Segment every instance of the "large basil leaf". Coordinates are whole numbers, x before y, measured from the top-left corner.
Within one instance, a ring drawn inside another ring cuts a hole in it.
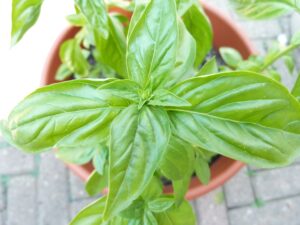
[[[278,17],[286,14],[292,11],[293,10],[300,12],[300,4],[299,0],[279,0],[281,1],[273,0],[230,0],[233,5],[238,13],[246,17],[253,19],[268,19]]]
[[[130,28],[131,32],[128,38],[127,57],[126,56],[128,73],[129,78],[135,81],[141,85],[141,87],[146,88],[154,89],[167,78],[168,73],[172,70],[175,64],[176,54],[177,32],[177,26],[176,9],[174,0],[150,0],[145,9],[137,13],[141,14],[135,23],[130,24]]]
[[[61,45],[59,54],[61,60],[67,67],[70,71],[83,77],[87,76],[89,72],[89,64],[81,49],[80,44],[76,39],[71,39],[66,41]]]
[[[177,11],[180,16],[184,15],[193,4],[197,4],[198,3],[197,0],[176,0]]]
[[[195,215],[191,206],[187,201],[185,201],[178,207],[174,206],[170,209],[165,212],[159,213],[155,215],[156,218],[159,225],[194,225],[196,224],[196,220]]]
[[[162,158],[169,140],[170,131],[170,127],[167,113],[162,109],[155,107],[143,107],[140,111],[136,105],[131,105],[120,114],[115,120],[112,125],[111,132],[111,137],[109,157],[109,192],[105,214],[105,220],[115,215],[130,205],[132,201],[142,194],[147,185],[150,181]]]
[[[194,64],[194,65],[197,69],[209,51],[211,50],[212,46],[212,28],[210,23],[204,12],[198,4],[193,4],[186,12],[182,17],[187,29],[194,38],[196,42],[196,58]]]
[[[193,75],[193,66],[195,61],[196,55],[196,43],[194,39],[188,31],[180,18],[178,18],[178,35],[177,50],[176,57],[175,68],[172,70],[170,75],[171,79],[168,80],[164,86],[167,88],[170,87],[182,80]]]
[[[96,46],[97,52],[96,59],[100,61],[103,64],[109,66],[117,72],[121,77],[126,78],[127,76],[126,61],[125,57],[126,51],[126,38],[124,33],[123,26],[118,20],[109,15],[108,16],[108,24],[109,34],[107,38],[104,37],[101,31],[95,29],[92,31],[94,34],[94,41]]]
[[[77,5],[82,13],[85,17],[91,27],[98,29],[99,29],[101,35],[106,39],[108,38],[109,32],[108,19],[108,15],[106,11],[106,7],[104,1],[102,0],[92,0],[94,1],[86,0],[75,0],[76,5]]]
[[[189,142],[198,145],[204,149],[224,155],[239,160],[262,167],[271,167],[284,165],[290,163],[300,151],[300,127],[300,107],[295,98],[289,94],[288,90],[278,83],[258,74],[247,72],[232,72],[227,73],[198,77],[183,82],[173,89],[175,94],[189,101],[194,106],[175,112],[170,112],[169,114],[173,123],[173,131],[177,135]]]
[[[4,125],[4,133],[13,144],[26,151],[35,152],[46,150],[52,147],[93,146],[105,141],[109,135],[109,129],[111,121],[116,117],[121,110],[129,104],[128,99],[113,96],[102,90],[97,90],[100,86],[113,81],[113,79],[108,79],[104,80],[76,80],[50,85],[39,89],[27,97],[12,111]]]
[[[12,21],[11,38],[12,36],[11,44],[14,45],[20,40],[27,31],[29,29],[35,24],[39,16],[43,0],[13,0],[12,3]]]
[[[55,153],[56,157],[65,162],[74,164],[81,165],[85,164],[91,161],[94,156],[96,151],[97,151],[98,146],[88,147],[90,146],[73,146],[71,147],[60,147]]]

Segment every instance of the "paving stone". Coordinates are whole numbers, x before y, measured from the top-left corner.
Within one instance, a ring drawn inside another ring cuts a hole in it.
[[[38,194],[39,212],[39,224],[48,225],[63,225],[68,224],[69,220],[68,207],[68,202],[69,198],[68,193],[69,192],[68,185],[68,177],[66,169],[62,162],[58,161],[54,156],[55,155],[51,152],[41,155],[40,170],[38,182],[38,186],[39,190]]]
[[[30,172],[34,170],[34,156],[29,154],[26,154],[12,147],[8,147],[6,148],[0,149],[0,162],[4,162],[5,163],[0,163],[0,175],[4,175],[2,174],[9,175],[14,174],[25,173]]]
[[[87,198],[89,197],[85,190],[85,185],[83,181],[71,171],[69,172],[70,176],[69,175],[70,179],[71,199],[73,200],[77,200]]]
[[[15,177],[10,179],[8,183],[8,192],[7,215],[7,225],[36,225],[37,212],[36,201],[36,181],[34,177],[29,175],[25,175],[23,176]]]
[[[229,211],[229,217],[232,225],[299,225],[300,223],[299,217],[300,207],[300,197],[296,197],[298,198],[294,198],[277,201],[267,203],[264,207],[259,208],[251,207],[252,206],[234,209]]]
[[[291,27],[292,33],[296,33],[296,32],[300,31],[300,26],[299,28],[300,20],[300,14],[298,13],[294,13],[291,17]]]
[[[3,184],[0,183],[0,212],[4,210],[5,205],[4,201],[5,203],[4,195],[4,191]]]
[[[247,21],[238,24],[243,28],[243,30],[249,35],[247,36],[254,39],[271,38],[276,37],[280,34],[282,33],[281,28],[278,22],[276,21],[271,20],[257,21],[251,21],[247,20]]]
[[[198,216],[199,214],[198,222],[199,220],[199,225],[227,225],[229,224],[227,216],[226,208],[224,200],[222,198],[223,192],[221,188],[218,189],[196,200],[197,214]]]
[[[224,187],[225,194],[226,198],[226,202],[228,207],[236,207],[244,205],[253,203],[254,201],[254,197],[247,168],[243,168],[241,171],[230,180],[228,181]]]
[[[262,171],[257,173],[253,178],[253,183],[256,191],[257,197],[263,200],[267,200],[284,197],[300,193],[300,165],[295,165],[288,167],[279,169]]]
[[[88,205],[96,200],[96,198],[92,198],[88,199],[85,199],[71,202],[70,212],[71,218],[73,218],[84,208]]]
[[[3,214],[5,213],[0,211],[0,225],[4,225],[4,217]]]

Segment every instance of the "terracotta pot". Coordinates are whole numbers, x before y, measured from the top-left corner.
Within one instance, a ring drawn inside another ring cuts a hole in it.
[[[256,53],[251,43],[244,33],[232,20],[221,11],[204,2],[202,2],[204,9],[211,21],[214,33],[214,47],[217,48],[224,46],[232,47],[238,50],[243,56],[245,58]],[[189,190],[186,196],[187,199],[191,200],[205,194],[222,185],[239,171],[243,167],[243,163],[221,156],[211,167],[212,179],[208,185],[202,185],[197,178],[192,178]],[[59,57],[59,47],[63,41],[73,37],[78,32],[78,28],[72,27],[64,31],[61,36],[57,39],[49,56],[47,63],[46,63],[42,79],[42,84],[45,85],[55,83],[55,74],[58,68],[61,63]],[[93,169],[92,164],[82,166],[74,165],[68,165],[69,168],[84,180],[87,180]],[[165,186],[164,190],[167,194],[172,192],[172,186]],[[127,12],[126,16],[131,16]]]

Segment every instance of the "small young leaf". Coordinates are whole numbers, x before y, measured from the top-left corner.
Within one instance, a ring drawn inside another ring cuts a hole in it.
[[[82,146],[70,147],[65,147],[61,146],[57,151],[55,154],[57,158],[58,158],[64,161],[64,162],[71,163],[79,165],[82,165],[88,163],[93,157],[96,151],[97,151],[95,147]]]
[[[194,64],[194,68],[198,68],[201,64],[203,60],[212,47],[212,28],[209,20],[205,14],[203,10],[199,4],[197,0],[186,12],[182,17],[187,29],[196,41],[196,58]]]
[[[291,44],[295,45],[299,45],[300,43],[300,31],[297,32],[293,35],[291,40]]]
[[[149,202],[148,205],[149,210],[155,213],[163,212],[169,209],[175,202],[173,197],[160,197],[162,198],[158,198]]]
[[[105,175],[101,175],[95,170],[90,176],[87,182],[86,181],[85,189],[87,193],[91,196],[93,196],[99,194],[108,184],[108,180],[107,171],[103,174]]]
[[[150,200],[157,198],[162,194],[162,190],[163,190],[162,184],[160,178],[156,176],[153,176],[151,179],[150,183],[148,185],[145,189],[141,196],[141,197],[147,201]]]
[[[105,4],[103,0],[92,0],[94,1],[86,0],[75,0],[75,2],[78,7],[92,28],[93,28],[99,29],[101,35],[106,39],[108,38],[109,32],[108,17]]]
[[[233,68],[237,68],[238,64],[243,61],[243,59],[240,53],[236,50],[232,48],[227,47],[223,47],[219,49],[219,51],[223,60],[224,60],[227,65]]]
[[[76,14],[72,14],[66,17],[66,18],[71,25],[79,27],[82,27],[86,25],[86,20],[84,16],[80,13]]]
[[[104,173],[104,171],[108,158],[108,148],[105,146],[99,145],[99,146],[95,152],[93,160],[93,165],[98,173],[101,175],[105,174]]]
[[[158,225],[157,221],[152,212],[149,211],[145,211],[143,219],[143,225]]]
[[[29,29],[35,24],[39,16],[42,4],[43,4],[43,0],[13,0],[12,3],[12,18],[11,41],[11,45],[15,45],[23,36],[27,31]]]
[[[167,178],[173,181],[180,180],[181,180],[185,177],[190,175],[191,174],[193,169],[194,151],[193,146],[189,143],[175,136],[171,136],[166,152],[160,164],[160,169],[163,175]]]
[[[55,78],[58,81],[62,81],[68,78],[72,75],[72,72],[65,64],[61,64],[56,73]]]
[[[62,61],[68,68],[71,71],[82,76],[87,76],[89,72],[89,65],[81,50],[80,43],[78,43],[75,39],[71,39],[66,41],[61,45],[59,54]]]
[[[182,99],[171,92],[167,90],[163,89],[158,89],[154,94],[154,96],[149,102],[150,105],[159,106],[164,106],[173,107],[171,106],[178,107],[190,106],[192,105],[188,102],[186,100]]]
[[[204,185],[208,184],[210,180],[210,170],[209,163],[204,159],[200,156],[198,155],[196,159],[194,164],[195,168],[195,171],[198,178]]]
[[[183,203],[179,206],[174,206],[170,209],[165,212],[155,214],[155,216],[159,225],[194,225],[196,224],[196,220],[195,215],[191,206],[187,201],[183,201]]]
[[[216,57],[213,57],[205,63],[200,69],[196,76],[200,76],[205,75],[214,74],[218,72],[218,67],[216,59]]]
[[[71,222],[69,225],[95,225],[102,224],[103,210],[104,212],[106,200],[106,196],[105,196],[97,200],[89,205],[81,211],[79,213]]]
[[[299,74],[292,90],[292,94],[296,97],[299,102],[300,100],[300,74]]]
[[[192,174],[191,172],[190,174],[186,175],[187,176],[180,180],[178,180],[172,181],[174,191],[175,201],[175,202],[177,206],[181,204],[184,200],[186,194],[188,190],[190,183],[190,181]]]
[[[288,69],[290,74],[292,74],[295,68],[295,63],[293,57],[291,55],[287,55],[283,57],[284,61],[285,64]]]
[[[264,72],[264,73],[266,76],[271,78],[279,82],[281,81],[281,76],[279,72],[273,69],[269,69]]]

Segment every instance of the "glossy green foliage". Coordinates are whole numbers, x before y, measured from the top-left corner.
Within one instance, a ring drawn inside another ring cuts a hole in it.
[[[167,113],[161,109],[145,106],[139,111],[137,105],[132,105],[125,110],[117,117],[112,126],[111,131],[109,169],[110,177],[109,194],[105,213],[107,217],[118,213],[122,210],[129,206],[131,202],[139,196],[146,187],[158,166],[169,140],[170,130]]]
[[[23,36],[27,31],[29,29],[35,24],[39,16],[43,0],[12,0],[12,19],[11,40],[11,44],[14,45],[19,41],[20,41]]]
[[[135,23],[131,23],[129,28],[131,31],[128,38],[127,61],[128,74],[129,78],[140,84],[142,88],[155,89],[159,84],[167,79],[169,73],[175,65],[176,51],[176,44],[178,37],[178,30],[176,14],[176,6],[174,0],[167,0],[163,1],[157,0],[149,1],[142,12],[137,11],[139,14],[139,20]]]
[[[92,28],[98,28],[102,36],[106,39],[107,39],[109,34],[108,31],[109,30],[108,23],[108,15],[106,12],[106,6],[103,0],[96,0],[92,1],[86,0],[75,0],[75,2],[77,6],[80,10],[86,20]]]
[[[199,5],[195,3],[183,14],[183,20],[188,30],[194,38],[196,41],[196,59],[194,63],[194,65],[196,68],[201,64],[207,53],[211,50],[212,46],[212,39],[213,35],[212,32],[212,28],[210,22]]]
[[[282,166],[292,162],[300,153],[300,104],[294,96],[299,97],[299,81],[291,93],[277,82],[254,72],[236,72],[218,73],[219,69],[215,58],[211,58],[199,69],[212,46],[212,28],[197,0],[147,0],[135,1],[134,12],[129,25],[127,20],[116,13],[107,13],[108,6],[102,0],[92,1],[76,0],[76,14],[67,18],[74,24],[82,28],[75,38],[69,40],[62,45],[60,55],[63,62],[56,76],[61,80],[73,75],[77,80],[62,82],[38,89],[24,99],[1,125],[4,136],[13,144],[22,150],[33,153],[55,148],[57,156],[67,162],[82,164],[91,161],[96,168],[86,184],[86,191],[91,195],[96,195],[108,185],[109,193],[84,209],[74,218],[70,225],[196,225],[195,216],[190,205],[183,199],[190,184],[191,175],[196,174],[203,184],[208,184],[210,177],[209,161],[213,155],[219,154],[261,167]],[[220,50],[229,70],[242,68],[252,71],[260,71],[276,76],[276,71],[272,71],[269,65],[283,55],[288,69],[295,72],[293,60],[286,53],[299,46],[299,34],[295,34],[289,47],[274,50],[264,59],[254,56],[245,61],[237,51],[227,48]],[[173,183],[174,195],[169,196],[163,195],[162,176]],[[77,79],[83,77],[94,77],[98,79]],[[104,77],[115,77],[108,80]]]
[[[72,40],[65,41],[60,48],[60,58],[64,64],[66,68],[69,72],[61,72],[60,70],[64,69],[65,68],[60,68],[58,72],[61,75],[57,75],[57,78],[63,80],[66,76],[71,74],[71,73],[80,75],[82,77],[87,77],[89,72],[89,65],[80,47],[80,43],[75,39],[70,39]]]
[[[300,4],[299,0],[244,0],[231,0],[231,1],[235,7],[237,12],[243,16],[247,17],[247,18],[259,20],[260,19],[269,19],[278,17],[289,13],[294,10],[298,12],[300,12]]]
[[[173,90],[177,95],[189,101],[193,106],[180,110],[175,110],[169,113],[173,124],[173,131],[182,138],[207,150],[216,152],[220,154],[262,167],[271,167],[288,164],[299,154],[299,127],[300,109],[296,99],[290,96],[289,92],[278,84],[260,75],[244,72],[231,72],[203,77],[193,78],[182,83],[176,86]],[[235,138],[238,134],[239,138]]]

